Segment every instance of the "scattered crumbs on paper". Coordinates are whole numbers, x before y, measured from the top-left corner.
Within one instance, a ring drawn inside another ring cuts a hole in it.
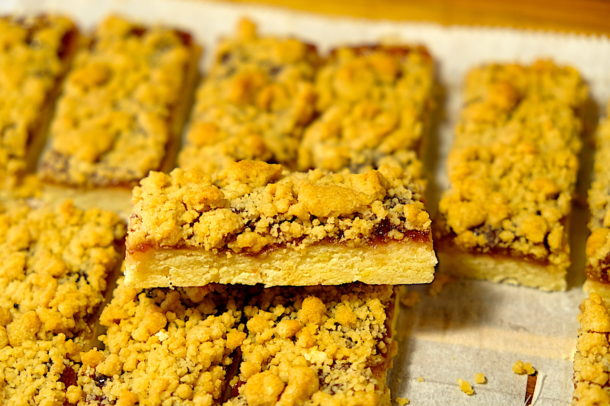
[[[437,273],[434,280],[430,285],[428,290],[428,294],[433,297],[438,296],[443,289],[445,285],[456,280],[454,276],[446,274],[439,274]]]
[[[518,360],[513,364],[512,369],[515,374],[522,375],[532,375],[536,373],[536,369],[533,367],[531,363]]]
[[[457,379],[457,383],[461,391],[467,395],[470,396],[474,395],[475,392],[471,384],[467,381],[462,379]]]
[[[402,305],[408,308],[411,308],[415,306],[420,302],[421,298],[419,292],[406,290],[405,292],[404,290],[402,297],[400,301]]]
[[[474,376],[474,382],[477,384],[486,384],[487,382],[487,377],[482,373],[475,373]]]
[[[425,380],[424,378],[420,376],[421,377],[418,377],[416,378],[417,382],[424,382]]]
[[[397,397],[396,400],[396,404],[399,406],[404,406],[410,404],[410,399],[402,397]]]

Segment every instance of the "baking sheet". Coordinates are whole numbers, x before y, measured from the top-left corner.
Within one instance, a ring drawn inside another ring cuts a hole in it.
[[[572,227],[574,265],[570,275],[570,291],[563,293],[545,293],[526,288],[496,285],[484,282],[462,281],[449,284],[436,296],[429,296],[427,287],[416,287],[422,299],[415,307],[401,309],[397,330],[399,350],[390,379],[393,396],[409,398],[412,405],[525,405],[526,377],[513,374],[511,365],[518,359],[531,362],[539,371],[533,405],[566,405],[572,397],[572,359],[577,328],[576,315],[583,295],[581,291],[584,246],[587,216],[583,207],[577,207]],[[440,191],[446,187],[444,160],[451,143],[452,129],[460,103],[461,80],[470,66],[489,61],[514,61],[529,62],[538,57],[550,57],[578,68],[590,84],[594,99],[599,107],[610,98],[610,41],[603,38],[506,29],[447,27],[421,23],[372,21],[320,16],[258,6],[247,6],[189,0],[2,0],[0,4],[0,13],[58,11],[70,15],[86,30],[113,11],[149,23],[161,22],[187,29],[210,52],[219,36],[231,33],[239,17],[250,16],[258,22],[263,32],[295,35],[318,44],[323,51],[336,44],[402,40],[426,45],[439,62],[439,77],[446,94],[442,104],[443,117],[430,145],[430,207],[433,212]],[[476,395],[469,397],[459,390],[456,380],[460,378],[473,382],[473,373],[482,372],[489,378],[487,385],[475,385]],[[581,197],[586,196],[591,151],[588,146],[583,153],[583,174],[579,188]]]

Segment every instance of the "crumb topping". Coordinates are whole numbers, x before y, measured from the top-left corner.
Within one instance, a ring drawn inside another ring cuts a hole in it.
[[[329,240],[350,244],[356,244],[380,238],[402,240],[409,237],[408,233],[414,231],[426,238],[430,225],[430,219],[421,202],[420,191],[398,167],[388,165],[359,174],[345,172],[333,173],[317,170],[304,173],[287,172],[282,166],[256,161],[240,161],[215,174],[213,178],[196,171],[177,169],[168,174],[153,172],[133,192],[134,211],[130,219],[127,247],[129,253],[154,248],[200,248],[215,252],[226,250],[238,253],[257,253],[266,248],[280,245],[299,247]]]
[[[578,168],[577,156],[581,146],[581,122],[577,113],[588,97],[588,90],[578,72],[570,67],[558,66],[549,61],[537,61],[531,65],[493,64],[474,69],[467,77],[464,106],[448,161],[450,188],[443,196],[440,202],[439,238],[451,238],[452,243],[461,249],[486,253],[497,253],[520,256],[535,261],[568,267],[569,261],[569,249],[566,230],[566,218],[570,212]]]
[[[42,176],[51,181],[79,186],[102,186],[131,184],[143,177],[151,170],[159,169],[165,156],[166,146],[172,136],[173,114],[183,95],[192,59],[193,46],[189,34],[158,26],[145,27],[116,16],[110,16],[99,25],[91,44],[76,56],[73,68],[67,78],[51,128],[51,146],[43,157],[40,170]]]
[[[40,121],[40,113],[43,109],[66,66],[66,57],[76,35],[76,28],[73,22],[65,17],[49,15],[29,18],[0,17],[0,186],[9,187],[26,168],[28,148]]]
[[[0,211],[0,284],[3,288],[0,298],[0,334],[4,337],[5,345],[18,346],[29,340],[50,340],[52,336],[61,333],[69,337],[88,332],[90,323],[88,319],[102,302],[109,273],[116,267],[121,259],[119,244],[125,233],[125,224],[114,214],[95,209],[82,211],[68,201],[55,208],[32,209],[23,203],[7,204]]]
[[[486,384],[487,382],[487,377],[482,373],[475,373],[474,376],[474,382],[477,384]]]
[[[577,345],[577,350],[574,360],[574,376],[575,390],[572,405],[577,406],[594,406],[610,404],[610,385],[609,381],[610,371],[610,346],[609,342],[610,330],[610,311],[607,303],[597,294],[592,294],[580,305],[581,312],[579,316],[580,327]]]
[[[531,363],[518,360],[513,364],[512,369],[515,374],[520,375],[533,375],[536,373],[536,369],[533,367]]]
[[[471,396],[475,394],[475,392],[471,384],[467,381],[462,379],[457,379],[457,383],[459,387],[462,392],[469,396]]]
[[[608,108],[608,116],[601,123],[596,134],[596,149],[594,165],[594,178],[589,193],[589,205],[591,216],[589,226],[591,233],[587,241],[586,251],[587,255],[589,277],[599,281],[610,282],[608,271],[610,270],[610,171],[608,164],[610,157],[610,102]]]
[[[317,110],[321,116],[307,128],[299,150],[298,165],[301,170],[312,168],[335,170],[349,168],[353,171],[360,171],[362,167],[375,167],[379,159],[402,151],[419,150],[420,143],[433,102],[434,78],[434,62],[424,47],[393,46],[345,47],[335,49],[316,75]]]
[[[259,35],[254,23],[249,20],[241,20],[235,36],[223,39],[218,46],[211,69],[198,91],[196,104],[192,116],[187,145],[181,152],[179,160],[181,167],[202,169],[209,172],[222,168],[231,160],[257,159],[294,166],[298,146],[304,127],[313,118],[315,99],[313,80],[319,58],[315,47],[292,38]]]

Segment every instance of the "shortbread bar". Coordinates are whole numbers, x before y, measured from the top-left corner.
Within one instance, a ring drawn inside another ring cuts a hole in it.
[[[581,147],[581,110],[588,97],[588,90],[579,73],[571,67],[557,65],[550,61],[541,60],[529,65],[507,64],[490,64],[472,70],[466,78],[465,101],[448,161],[450,188],[444,193],[439,205],[440,213],[436,237],[442,269],[463,276],[517,284],[548,290],[562,290],[566,288],[565,274],[570,263],[567,231],[578,168],[578,154]]]
[[[587,275],[589,280],[586,284],[590,287],[596,286],[596,291],[601,294],[605,293],[610,300],[610,181],[610,171],[608,164],[610,157],[610,103],[608,109],[609,113],[605,120],[601,123],[596,134],[596,151],[594,167],[594,177],[589,194],[589,203],[591,214],[589,226],[591,233],[587,241]]]
[[[2,289],[0,293],[0,398],[3,404],[37,404],[62,405],[65,399],[67,387],[75,383],[78,355],[80,351],[95,344],[95,321],[98,309],[103,301],[108,282],[118,268],[122,254],[121,246],[125,233],[125,224],[114,214],[93,209],[84,212],[68,201],[55,208],[45,207],[34,209],[27,207],[23,201],[4,203],[0,213],[0,251],[2,255],[0,278]]]
[[[176,169],[170,175],[153,171],[134,191],[134,210],[130,218],[127,242],[126,277],[129,283],[139,287],[200,286],[215,282],[235,284],[294,285],[340,284],[357,281],[374,284],[429,283],[433,278],[436,259],[432,246],[429,217],[421,201],[421,184],[399,166],[382,164],[379,170],[369,170],[360,174],[336,173],[314,170],[306,173],[290,172],[280,165],[254,161],[238,161],[210,177],[200,172]]]
[[[575,388],[572,402],[572,406],[598,406],[610,404],[610,345],[609,341],[610,333],[610,306],[598,294],[593,293],[582,303],[579,317],[580,327],[577,345],[577,349],[574,360],[574,384]]]
[[[248,20],[242,20],[234,37],[224,39],[220,42],[209,72],[198,91],[196,104],[191,120],[185,148],[180,152],[179,165],[186,169],[199,168],[209,172],[222,168],[233,160],[255,159],[295,166],[298,145],[306,124],[314,117],[315,95],[313,82],[319,58],[315,47],[293,38],[258,35],[255,24]]]
[[[392,337],[396,298],[393,288],[389,286],[348,285],[340,287],[272,288],[209,285],[205,287],[170,289],[159,288],[140,290],[121,283],[111,304],[104,310],[101,321],[109,329],[102,339],[106,349],[86,352],[82,356],[83,367],[78,375],[78,386],[81,390],[79,401],[85,404],[139,404],[225,405],[306,404],[354,404],[389,405],[389,393],[385,379],[395,348]]]
[[[433,60],[425,48],[414,46],[378,46],[344,47],[335,49],[325,61],[316,77],[317,110],[319,117],[307,129],[299,149],[298,165],[301,170],[313,168],[336,170],[347,168],[355,172],[370,167],[375,167],[380,159],[409,151],[420,152],[434,102],[435,84],[435,69]]]
[[[78,36],[76,27],[72,21],[64,17],[51,15],[25,18],[11,17],[0,17],[0,188],[12,188],[26,170],[32,170],[43,142],[44,134],[50,113],[53,99],[59,82],[74,52]]]
[[[116,16],[110,16],[100,23],[89,45],[76,56],[74,66],[67,77],[51,127],[50,144],[39,167],[40,176],[50,183],[86,189],[93,188],[131,187],[152,170],[168,170],[172,165],[189,99],[188,95],[196,75],[200,50],[188,33],[160,26],[145,27]],[[95,198],[104,199],[103,192]]]

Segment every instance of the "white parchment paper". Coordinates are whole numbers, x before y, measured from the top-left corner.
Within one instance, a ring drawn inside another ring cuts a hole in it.
[[[484,282],[463,281],[450,284],[436,297],[428,296],[426,287],[415,288],[422,294],[422,301],[413,308],[402,308],[397,329],[400,347],[390,379],[394,397],[408,397],[413,405],[524,405],[526,377],[512,374],[511,365],[518,359],[531,362],[539,370],[537,406],[566,405],[571,399],[572,356],[576,339],[578,305],[583,297],[581,292],[584,240],[586,236],[586,210],[577,207],[572,226],[574,265],[570,275],[570,290],[564,293],[545,293],[526,288],[496,285]],[[258,6],[244,6],[188,0],[1,0],[0,13],[56,11],[71,15],[85,29],[89,29],[106,15],[113,12],[151,23],[161,22],[187,29],[210,51],[220,36],[231,33],[239,17],[248,16],[256,20],[263,32],[297,36],[317,44],[323,51],[336,44],[371,42],[386,38],[422,43],[427,46],[438,61],[439,77],[445,88],[444,114],[430,146],[431,197],[430,206],[433,211],[440,191],[446,187],[444,159],[451,144],[452,130],[460,103],[461,80],[468,69],[477,64],[492,61],[514,61],[529,62],[538,57],[547,57],[577,67],[588,81],[595,101],[601,106],[610,98],[610,41],[603,38],[506,29],[447,27],[424,23],[371,21],[320,16]],[[484,372],[488,379],[487,385],[475,385],[476,394],[470,398],[459,390],[455,380],[462,378],[472,382],[475,372]],[[586,149],[583,155],[583,173],[579,194],[585,197],[591,149]]]

